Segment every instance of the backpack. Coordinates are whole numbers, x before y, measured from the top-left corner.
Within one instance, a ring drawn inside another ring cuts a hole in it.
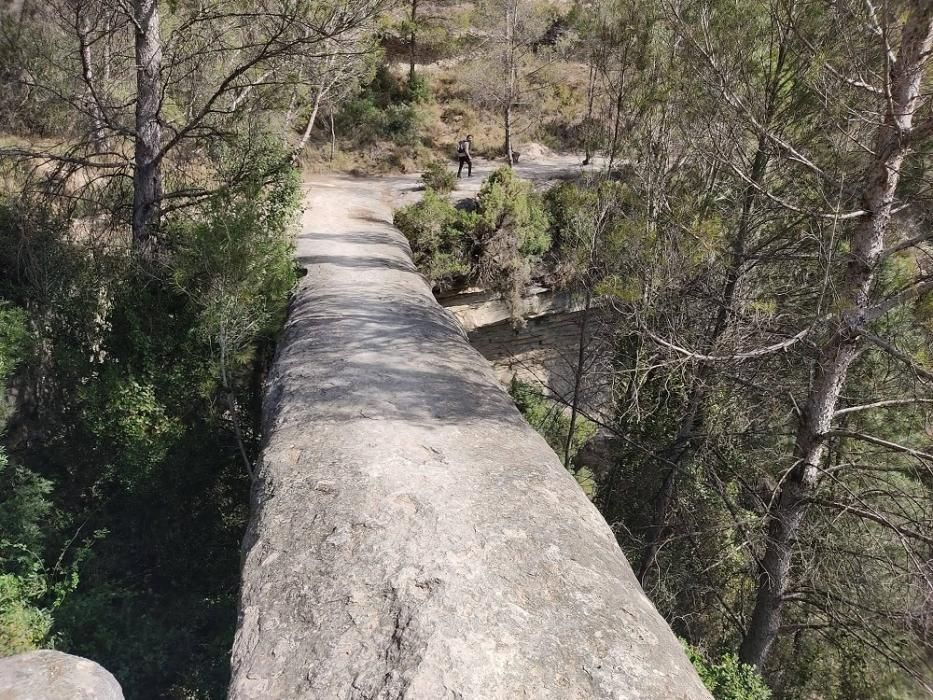
[[[462,155],[466,153],[465,140],[458,142],[457,153],[458,155]]]

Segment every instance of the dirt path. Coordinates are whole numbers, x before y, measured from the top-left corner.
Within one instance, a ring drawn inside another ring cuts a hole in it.
[[[297,254],[308,270],[293,304],[266,397],[264,450],[245,547],[239,626],[233,654],[232,699],[479,700],[638,698],[671,700],[708,697],[672,633],[639,588],[607,525],[544,441],[523,420],[483,359],[469,344],[455,320],[436,303],[426,282],[414,271],[404,237],[390,226],[390,199],[414,187],[414,178],[363,179],[332,176],[313,181]]]

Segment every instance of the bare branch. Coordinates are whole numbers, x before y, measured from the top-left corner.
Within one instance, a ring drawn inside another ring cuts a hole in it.
[[[834,415],[838,416],[858,412],[896,406],[933,403],[933,399],[923,398],[909,398],[905,399],[895,399],[885,400],[843,408],[836,411]]]
[[[874,436],[858,432],[842,430],[831,430],[824,436],[830,438],[837,437],[854,439],[887,448],[893,451],[911,455],[920,459],[933,461],[933,455],[919,450],[902,445]]]

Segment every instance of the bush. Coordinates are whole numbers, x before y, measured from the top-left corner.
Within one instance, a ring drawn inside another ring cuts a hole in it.
[[[472,241],[472,231],[475,226],[475,216],[471,213],[458,210],[445,198],[432,189],[427,189],[421,201],[397,210],[394,215],[394,223],[405,235],[411,245],[414,261],[419,270],[440,289],[448,289],[459,279],[467,276],[470,271],[469,252]]]
[[[251,359],[248,349],[257,339],[274,333],[284,320],[288,296],[297,280],[293,254],[292,226],[300,203],[300,182],[297,172],[285,165],[280,148],[273,140],[261,144],[253,156],[253,175],[234,190],[226,191],[207,204],[204,209],[174,223],[170,228],[169,238],[175,250],[172,279],[177,288],[194,300],[198,315],[197,331],[205,341],[216,348],[215,361],[249,366]],[[217,379],[222,378],[219,363],[215,368]]]
[[[0,384],[5,381],[26,355],[30,338],[25,311],[11,304],[0,300]]]
[[[478,209],[483,236],[490,238],[497,232],[507,228],[516,236],[518,249],[523,256],[540,256],[550,248],[549,219],[541,198],[534,190],[531,183],[518,177],[511,168],[504,167],[497,170],[483,183],[478,196]]]
[[[540,390],[532,385],[513,378],[509,387],[509,393],[519,410],[530,425],[545,438],[554,451],[563,459],[570,422],[569,414],[564,406],[544,396]],[[574,467],[574,460],[582,447],[595,436],[597,429],[593,422],[578,415],[575,424],[569,452],[570,463],[567,468]],[[592,479],[592,474],[587,470],[586,478]]]
[[[532,268],[551,245],[548,217],[541,198],[527,181],[520,180],[509,167],[498,170],[483,183],[473,212],[460,211],[439,194],[433,184],[453,183],[453,174],[441,164],[431,164],[423,177],[428,188],[422,201],[396,211],[395,224],[409,238],[416,266],[441,289],[450,288],[455,282],[470,278],[500,294],[511,310],[515,324],[521,323],[521,298],[531,278]]]
[[[387,107],[378,129],[396,145],[412,147],[418,144],[422,130],[423,120],[421,113],[413,104],[398,104]]]
[[[23,394],[31,403],[17,415],[17,432],[40,437],[17,442],[16,463],[0,467],[0,651],[49,644],[99,661],[116,675],[131,697],[221,697],[229,676],[228,661],[236,620],[239,547],[248,513],[249,483],[239,446],[253,459],[259,443],[259,386],[296,277],[291,237],[300,184],[283,151],[271,140],[251,139],[250,144],[234,143],[213,153],[225,188],[215,197],[170,215],[162,232],[159,257],[143,265],[112,236],[72,236],[68,225],[27,202],[0,207],[0,295],[9,302],[0,309],[0,365],[11,366],[5,347],[23,347],[19,308],[28,308],[35,349],[21,363]]]
[[[408,97],[410,101],[417,103],[426,103],[432,100],[432,95],[430,87],[424,76],[420,73],[416,73],[413,80],[409,80],[407,84]]]
[[[456,175],[442,161],[432,161],[425,166],[421,178],[425,187],[433,190],[439,193],[446,194],[452,192],[456,184]]]
[[[532,269],[538,258],[550,248],[551,242],[547,215],[540,197],[530,183],[517,177],[511,168],[499,168],[483,183],[477,201],[479,223],[478,230],[481,252],[477,267],[477,278],[482,285],[499,293],[508,305],[514,325],[523,325],[521,298],[531,279]]]
[[[564,460],[565,445],[570,426],[570,419],[565,407],[544,396],[538,388],[513,378],[509,387],[509,393],[524,418],[538,433],[542,435],[557,455]],[[597,484],[593,472],[587,467],[575,464],[576,457],[584,445],[595,436],[597,429],[593,422],[579,415],[575,423],[569,451],[569,463],[565,464],[589,499],[595,495]]]
[[[336,116],[336,125],[339,133],[351,135],[355,145],[371,145],[386,142],[405,148],[414,148],[421,142],[424,129],[425,116],[423,104],[431,97],[424,83],[411,86],[395,77],[384,65],[380,65],[372,81],[355,97],[347,102]]]
[[[752,666],[740,662],[735,654],[725,654],[712,664],[698,649],[684,643],[688,657],[706,686],[717,700],[770,700],[772,693],[762,678]]]
[[[0,657],[38,648],[47,643],[52,627],[52,617],[48,599],[50,585],[41,560],[52,507],[49,497],[52,483],[27,470],[10,465],[4,451],[0,447]]]

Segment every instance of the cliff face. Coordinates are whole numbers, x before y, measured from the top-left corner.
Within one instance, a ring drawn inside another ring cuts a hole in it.
[[[583,298],[576,298],[566,291],[554,291],[535,286],[526,292],[520,312],[525,324],[516,328],[507,305],[495,294],[479,290],[467,290],[458,294],[439,298],[439,302],[455,316],[467,333],[471,345],[490,362],[499,381],[506,387],[513,378],[540,387],[567,405],[573,398],[583,313]],[[584,343],[585,350],[584,371],[581,378],[580,405],[591,415],[601,415],[610,403],[611,370],[610,363],[612,356],[611,335],[601,331],[606,313],[595,305],[590,311]]]
[[[253,517],[245,540],[239,626],[233,652],[231,699],[321,698],[387,699],[650,698],[669,700],[709,697],[671,632],[640,589],[609,528],[544,441],[522,420],[486,361],[469,344],[459,324],[435,302],[428,286],[412,267],[404,238],[389,226],[390,212],[374,182],[334,178],[315,185],[298,253],[309,270],[294,303],[268,389],[265,413],[267,442],[254,491]]]

